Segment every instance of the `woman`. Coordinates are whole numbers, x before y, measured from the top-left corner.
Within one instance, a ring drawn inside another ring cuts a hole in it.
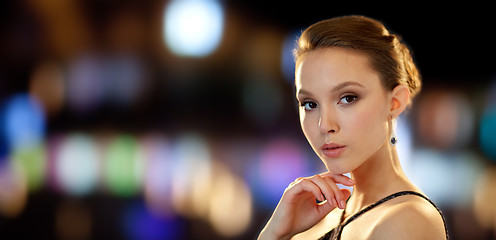
[[[409,51],[396,35],[390,34],[382,24],[375,20],[361,16],[345,16],[319,22],[311,26],[302,33],[295,51],[296,63],[295,79],[301,126],[306,137],[313,149],[321,159],[329,172],[309,177],[301,177],[289,185],[270,219],[260,234],[259,239],[448,239],[448,235],[443,216],[437,207],[406,177],[401,168],[395,146],[396,140],[393,131],[393,122],[404,111],[421,87],[420,77]],[[337,183],[355,187],[351,196],[348,190],[337,188]],[[351,179],[342,174],[351,172]]]

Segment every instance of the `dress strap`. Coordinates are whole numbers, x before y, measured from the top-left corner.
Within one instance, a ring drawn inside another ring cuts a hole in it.
[[[441,211],[437,206],[437,205],[424,195],[414,191],[403,191],[395,193],[383,198],[375,203],[368,206],[352,216],[343,224],[345,212],[345,209],[343,212],[341,216],[341,218],[339,226],[335,229],[334,233],[335,237],[330,239],[340,239],[343,228],[357,218],[363,214],[367,212],[381,204],[385,202],[393,199],[400,196],[409,195],[413,195],[418,196],[426,200],[438,211],[442,218],[444,226],[446,237],[447,240],[449,239],[449,236],[446,223],[444,216]]]

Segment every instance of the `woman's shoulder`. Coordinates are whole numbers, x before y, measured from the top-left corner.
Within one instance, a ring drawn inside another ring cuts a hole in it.
[[[381,209],[382,213],[381,216],[374,225],[371,234],[372,239],[446,239],[443,219],[440,213],[434,206],[425,199],[417,196],[402,196],[404,197],[395,199]]]
[[[318,223],[311,228],[306,231],[303,232],[296,235],[291,238],[293,240],[313,239],[317,239],[323,236],[324,235],[339,224],[339,221],[343,210],[337,208],[332,211]]]

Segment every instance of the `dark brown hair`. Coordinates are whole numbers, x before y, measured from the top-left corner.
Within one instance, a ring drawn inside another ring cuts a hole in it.
[[[409,88],[411,99],[421,89],[421,82],[420,75],[414,63],[409,50],[399,37],[389,32],[382,23],[373,19],[362,16],[344,16],[321,21],[314,24],[307,28],[301,35],[298,41],[298,47],[294,52],[297,64],[300,57],[310,51],[317,49],[331,47],[340,47],[357,50],[364,53],[369,56],[372,67],[380,74],[383,83],[386,88],[391,90],[399,84],[403,84]]]

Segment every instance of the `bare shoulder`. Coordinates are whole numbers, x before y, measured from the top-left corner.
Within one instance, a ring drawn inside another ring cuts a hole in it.
[[[383,208],[383,213],[381,218],[376,223],[371,233],[371,239],[446,239],[444,225],[441,215],[436,209],[436,208],[424,199],[413,196],[404,196],[404,197],[396,199]]]
[[[327,216],[314,226],[306,231],[303,232],[296,235],[291,238],[291,240],[300,240],[313,239],[317,239],[323,236],[328,232],[339,224],[339,222],[341,215],[343,211],[340,209],[336,208],[327,215]]]

